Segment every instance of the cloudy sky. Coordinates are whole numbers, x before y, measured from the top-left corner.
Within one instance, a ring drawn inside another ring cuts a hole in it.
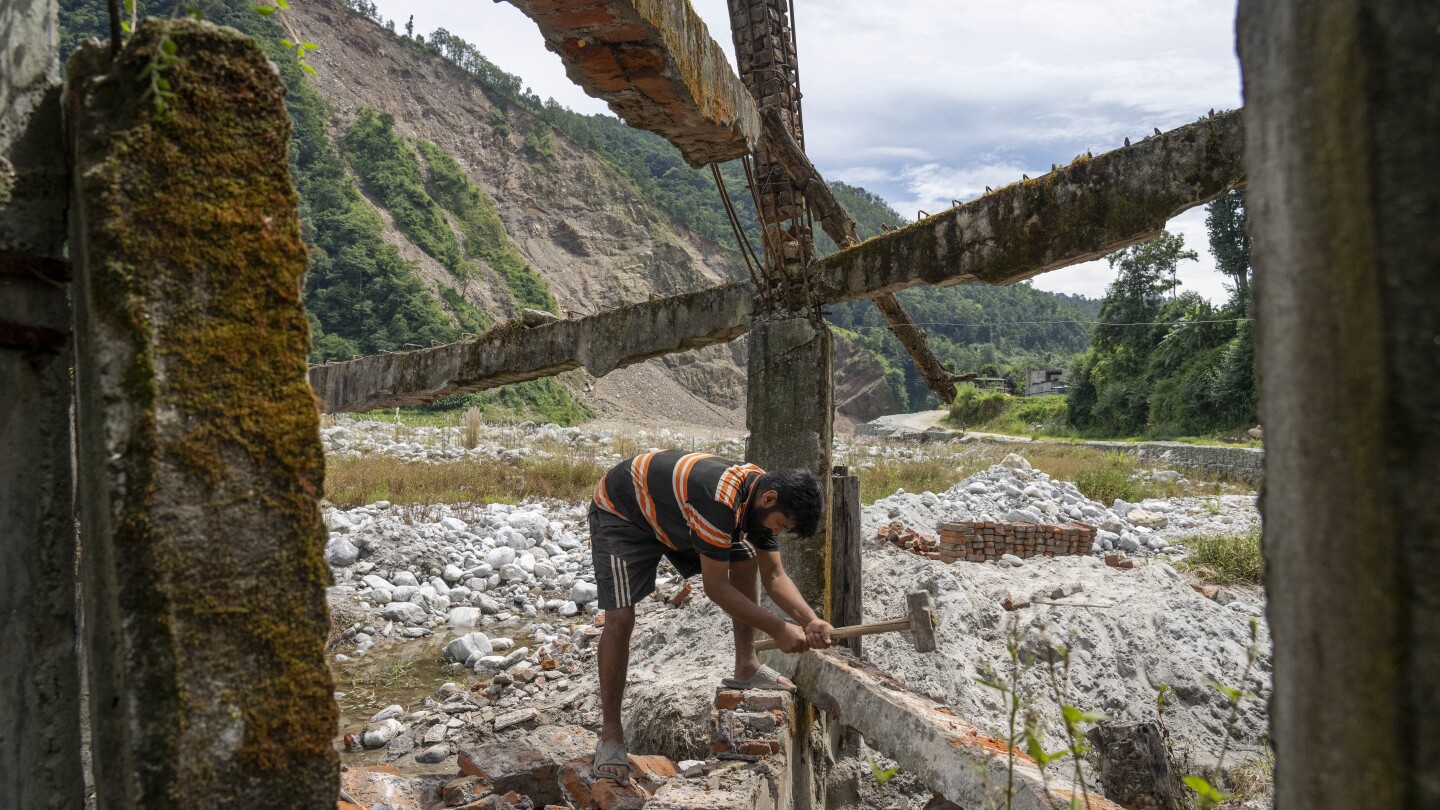
[[[908,218],[977,196],[987,186],[1003,186],[1025,173],[1035,177],[1089,149],[1098,154],[1145,135],[1184,124],[1210,111],[1240,106],[1240,76],[1234,49],[1234,2],[1226,0],[795,0],[808,151],[823,175],[877,192]],[[565,77],[558,58],[546,50],[535,25],[509,4],[477,0],[379,0],[380,13],[401,27],[413,12],[417,33],[444,27],[472,42],[499,66],[522,77],[537,94],[583,112],[609,112],[604,104],[585,95]],[[1170,224],[1202,258],[1179,269],[1184,285],[1218,301],[1226,294],[1207,250],[1203,208],[1189,211]],[[1113,274],[1102,260],[1056,271],[1034,279],[1039,288],[1100,296]],[[731,53],[725,0],[691,0],[717,40]]]

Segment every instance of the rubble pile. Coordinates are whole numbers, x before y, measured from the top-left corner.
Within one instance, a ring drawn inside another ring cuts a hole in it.
[[[1228,495],[1205,498],[1148,499],[1136,505],[1118,499],[1108,506],[1088,498],[1071,482],[1053,480],[1049,475],[1033,469],[1024,458],[1012,452],[1003,462],[963,480],[941,493],[926,492],[918,494],[899,491],[862,509],[862,526],[869,537],[901,535],[902,544],[913,539],[910,550],[936,554],[943,550],[933,537],[945,523],[1017,524],[1070,527],[1073,522],[1095,527],[1092,554],[1121,551],[1138,556],[1183,556],[1185,549],[1174,544],[1175,539],[1197,534],[1239,533],[1259,524],[1255,496]]]

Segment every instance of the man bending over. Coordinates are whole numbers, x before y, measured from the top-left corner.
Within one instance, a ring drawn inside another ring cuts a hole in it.
[[[807,537],[816,532],[823,507],[823,494],[816,476],[807,470],[789,469],[767,472],[751,464],[733,462],[708,454],[671,450],[640,455],[616,465],[598,482],[588,517],[600,606],[606,613],[598,654],[603,725],[593,767],[594,777],[623,782],[630,777],[621,714],[636,603],[654,591],[656,570],[661,557],[668,558],[684,578],[700,573],[707,596],[731,616],[736,651],[734,673],[721,684],[734,689],[762,688],[794,690],[793,684],[759,662],[753,646],[756,628],[775,638],[780,650],[791,653],[830,646],[832,628],[808,606],[783,568],[778,550],[780,535]],[[757,572],[767,594],[795,623],[785,621],[758,605]]]

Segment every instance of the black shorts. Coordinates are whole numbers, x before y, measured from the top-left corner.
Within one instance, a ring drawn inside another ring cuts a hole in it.
[[[648,526],[637,525],[599,508],[592,503],[588,514],[592,553],[600,609],[609,610],[633,606],[655,590],[655,573],[662,558],[668,559],[684,579],[701,573],[700,555],[692,551],[678,551],[663,544]],[[749,543],[735,544],[730,553],[730,562],[743,562],[754,558],[756,553]]]

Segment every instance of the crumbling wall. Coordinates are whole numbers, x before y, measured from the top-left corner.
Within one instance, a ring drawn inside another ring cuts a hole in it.
[[[116,59],[100,47],[83,47],[70,61],[66,98],[74,179],[71,251],[77,265],[76,314],[80,507],[85,568],[85,606],[97,805],[106,808],[259,807],[334,808],[339,764],[331,743],[337,726],[332,679],[322,653],[328,624],[323,592],[331,576],[321,554],[326,533],[318,508],[324,470],[317,411],[305,377],[309,335],[299,291],[307,260],[286,155],[290,132],[280,80],[260,47],[232,30],[190,21],[144,23]],[[151,78],[164,77],[175,95],[155,98]]]
[[[53,0],[10,0],[0,5],[0,460],[0,664],[0,767],[0,808],[78,808],[83,794],[80,754],[79,683],[75,644],[74,529],[71,516],[70,389],[71,344],[69,335],[68,264],[63,259],[66,190],[60,114],[57,27]]]

